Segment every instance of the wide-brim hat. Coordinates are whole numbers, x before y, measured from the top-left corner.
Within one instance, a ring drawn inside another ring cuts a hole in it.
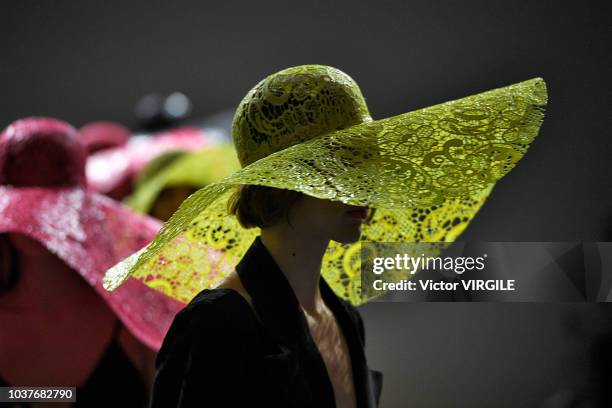
[[[537,78],[380,120],[372,120],[360,90],[354,80],[340,70],[328,66],[310,65],[286,69],[264,79],[247,94],[237,109],[233,125],[234,142],[243,168],[219,182],[208,185],[190,196],[167,222],[150,245],[109,270],[105,277],[105,288],[112,290],[131,275],[181,301],[188,301],[202,289],[217,286],[232,270],[260,231],[242,228],[234,216],[228,215],[227,201],[240,185],[258,185],[297,191],[310,196],[377,209],[372,221],[362,226],[361,241],[350,245],[331,242],[322,262],[322,275],[337,294],[355,304],[363,303],[360,283],[360,242],[452,242],[457,238],[478,212],[499,179],[509,172],[524,155],[538,133],[547,103],[545,80]]]
[[[200,149],[210,144],[212,139],[205,131],[194,127],[181,127],[161,132],[152,136],[138,135],[132,136],[125,145],[95,153],[88,157],[86,168],[86,174],[89,188],[103,194],[108,194],[123,183],[132,183],[149,162],[167,151],[191,151]]]
[[[133,193],[123,200],[126,205],[136,211],[143,213],[148,213],[161,192],[167,188],[184,186],[199,189],[211,183],[218,182],[240,168],[234,147],[228,144],[221,144],[190,152],[169,152],[159,156],[143,169],[136,181]]]
[[[13,123],[0,134],[0,234],[11,233],[22,234],[40,243],[80,275],[104,300],[131,333],[150,349],[158,350],[175,314],[185,305],[152,289],[135,279],[128,279],[120,289],[111,293],[103,289],[102,280],[105,270],[120,260],[149,243],[161,225],[156,219],[135,213],[121,203],[86,189],[84,171],[85,151],[78,141],[76,131],[67,123],[49,118],[27,118]],[[49,177],[48,173],[64,173],[62,177]]]

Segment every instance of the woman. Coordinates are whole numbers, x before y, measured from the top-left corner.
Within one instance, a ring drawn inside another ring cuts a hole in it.
[[[148,348],[126,328],[100,296],[73,270],[41,244],[21,234],[0,234],[0,250],[5,265],[0,268],[3,281],[0,285],[0,320],[3,330],[0,340],[2,362],[0,366],[0,386],[76,386],[77,406],[85,407],[100,403],[110,403],[115,399],[107,395],[106,389],[111,386],[125,396],[125,402],[131,406],[142,407],[146,406],[154,372],[155,350]],[[59,406],[74,406],[67,403]]]
[[[361,226],[367,215],[367,209],[314,198],[287,190],[277,190],[256,186],[242,188],[232,209],[244,227],[255,226],[261,228],[261,233],[236,268],[219,288],[201,292],[174,324],[160,353],[152,406],[203,406],[332,407],[374,406],[380,395],[381,374],[377,373],[372,377],[365,361],[363,324],[356,308],[338,298],[320,276],[322,258],[330,240],[349,244],[359,238]]]
[[[360,241],[401,242],[452,242],[466,227],[487,198],[493,186],[523,156],[539,130],[546,101],[546,86],[540,78],[374,122],[357,85],[348,75],[332,67],[309,65],[286,69],[264,79],[251,90],[238,107],[233,124],[234,141],[242,169],[219,182],[208,185],[189,197],[168,221],[150,246],[106,272],[105,287],[112,291],[130,274],[178,299],[192,302],[176,317],[158,356],[152,406],[370,407],[377,406],[382,376],[369,369],[365,357],[363,324],[354,306],[369,299],[360,282]]]
[[[156,220],[135,213],[115,201],[87,190],[85,186],[85,150],[79,143],[76,130],[64,122],[49,118],[26,118],[13,123],[0,134],[0,328],[0,386],[76,386],[76,406],[101,406],[115,403],[118,395],[107,392],[112,389],[121,394],[125,405],[146,407],[154,372],[154,358],[173,317],[183,305],[131,279],[121,291],[110,293],[102,288],[102,275],[109,266],[148,243],[160,226]]]

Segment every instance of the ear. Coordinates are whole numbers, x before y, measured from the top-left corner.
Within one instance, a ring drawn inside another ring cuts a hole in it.
[[[19,274],[19,261],[17,252],[6,234],[0,234],[0,294],[7,292],[16,286]]]

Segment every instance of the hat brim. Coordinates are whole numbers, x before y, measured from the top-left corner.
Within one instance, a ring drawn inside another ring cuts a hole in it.
[[[200,150],[186,153],[164,168],[136,185],[134,192],[123,201],[126,205],[136,211],[143,213],[148,213],[162,190],[166,188],[181,186],[187,186],[197,188],[201,188],[211,183],[217,182],[240,169],[239,163],[233,146],[228,144],[208,147]],[[149,166],[154,166],[153,161]],[[143,172],[148,171],[148,167]]]
[[[375,208],[377,212],[371,223],[363,226],[361,240],[383,242],[453,242],[476,215],[498,180],[508,173],[523,156],[539,131],[547,101],[546,85],[540,77],[530,80],[385,119],[368,122],[322,135],[272,154],[249,165],[218,183],[206,186],[188,198],[164,226],[152,243],[144,250],[109,270],[105,277],[105,287],[112,290],[131,275],[181,301],[187,301],[204,288],[214,287],[232,270],[258,233],[258,229],[243,229],[227,211],[227,201],[237,186],[249,184],[294,190],[315,197]],[[360,288],[359,257],[360,242],[344,246],[332,242],[323,260],[322,275],[338,295],[356,304],[364,302]],[[210,260],[211,249],[223,252],[223,259]]]
[[[128,279],[118,291],[108,292],[102,286],[102,279],[105,271],[119,260],[144,247],[158,231],[160,224],[151,218],[138,215],[119,203],[98,194],[88,192],[82,189],[18,188],[0,186],[0,233],[15,233],[24,235],[39,242],[79,274],[106,302],[131,333],[150,349],[158,350],[175,315],[185,305],[148,287],[135,279]]]

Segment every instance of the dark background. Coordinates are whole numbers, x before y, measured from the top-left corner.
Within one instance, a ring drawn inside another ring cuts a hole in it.
[[[540,135],[515,170],[498,184],[490,198],[461,239],[491,241],[612,241],[612,205],[610,111],[610,12],[605,2],[515,1],[451,1],[291,2],[287,1],[157,2],[140,0],[127,2],[53,1],[4,1],[0,7],[0,126],[21,117],[35,115],[55,116],[77,125],[104,118],[135,126],[133,107],[139,96],[152,91],[186,93],[193,101],[195,118],[235,107],[250,87],[268,74],[290,66],[311,63],[333,65],[350,74],[360,84],[374,118],[382,118],[538,76],[547,80],[550,103]],[[576,369],[568,362],[575,353],[565,322],[573,316],[597,316],[601,310],[590,304],[376,304],[362,307],[367,326],[371,365],[386,372],[383,407],[426,406],[535,406],[561,386]]]

